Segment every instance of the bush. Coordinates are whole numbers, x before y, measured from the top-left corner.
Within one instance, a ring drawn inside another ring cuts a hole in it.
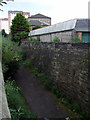
[[[6,79],[10,76],[11,76],[16,72],[20,65],[20,63],[22,60],[23,53],[22,55],[21,52],[20,48],[19,48],[17,43],[11,41],[9,37],[8,40],[4,40],[6,39],[3,37],[2,44],[2,67],[5,79]]]
[[[57,37],[53,39],[52,42],[60,42],[59,37],[58,39]]]
[[[81,42],[80,38],[76,37],[72,42]]]
[[[37,25],[33,27],[32,30],[38,29],[43,27],[41,25]]]
[[[2,32],[2,36],[6,37],[7,35],[4,29],[2,29],[1,34]]]

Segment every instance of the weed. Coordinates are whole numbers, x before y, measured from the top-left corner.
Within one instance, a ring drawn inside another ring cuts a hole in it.
[[[53,82],[50,78],[43,73],[42,73],[37,69],[39,68],[37,68],[34,66],[33,66],[31,61],[29,59],[29,63],[27,62],[26,62],[28,67],[28,64],[30,69],[36,76],[37,74],[37,76],[40,80],[40,81],[47,89],[52,91],[57,97],[58,98],[60,99],[61,103],[65,105],[69,108],[74,112],[76,112],[80,114],[81,116],[82,114],[82,120],[84,120],[84,118],[87,118],[85,120],[89,120],[88,117],[90,117],[88,113],[86,112],[80,112],[82,111],[81,107],[77,104],[76,103],[72,103],[71,100],[70,101],[67,97],[66,99],[65,96],[60,92],[58,88]],[[30,67],[31,66],[33,67]]]
[[[31,39],[26,39],[26,41],[31,42],[39,42],[39,40],[37,39],[29,38]]]
[[[78,104],[74,103],[70,105],[71,110],[75,111],[80,113],[80,106]]]
[[[55,37],[52,41],[53,42],[60,42],[59,38]]]
[[[81,42],[80,38],[76,37],[72,42]]]
[[[12,120],[23,120],[27,119],[25,120],[30,119],[35,120],[37,118],[35,113],[31,112],[27,106],[23,97],[22,98],[22,93],[20,88],[17,86],[15,81],[9,81],[11,80],[7,81],[6,80],[5,86],[7,98],[10,111]]]

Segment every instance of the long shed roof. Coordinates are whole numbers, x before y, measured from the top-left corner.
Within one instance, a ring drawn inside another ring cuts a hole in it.
[[[88,32],[89,31],[90,33],[90,26],[89,22],[90,24],[90,19],[75,19],[71,20],[60,23],[50,26],[38,29],[39,30],[34,30],[30,32],[29,36],[32,35],[30,36],[45,34],[58,32],[71,30],[82,31]]]

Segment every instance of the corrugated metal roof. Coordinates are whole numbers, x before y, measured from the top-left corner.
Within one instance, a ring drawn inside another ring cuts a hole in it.
[[[85,32],[90,32],[90,19],[77,19],[76,25],[75,28],[76,31]]]
[[[65,22],[60,23],[50,26],[38,29],[39,30],[34,30],[30,32],[29,36],[32,35],[33,36],[34,35],[38,35],[50,33],[62,31],[71,30],[75,28],[76,23],[76,19],[72,19],[74,20],[70,20]]]
[[[39,30],[34,30],[30,32],[32,33],[28,34],[33,36],[34,35],[38,35],[52,33],[64,31],[73,30],[83,32],[90,32],[90,19],[75,19],[71,20],[60,23],[50,26],[38,29]]]

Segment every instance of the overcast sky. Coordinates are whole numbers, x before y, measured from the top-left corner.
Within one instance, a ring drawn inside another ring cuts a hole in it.
[[[58,23],[61,22],[72,19],[77,18],[88,18],[88,4],[89,0],[14,0],[14,2],[8,2],[8,4],[3,6],[3,7],[0,6],[4,11],[2,13],[0,10],[0,18],[3,18],[8,17],[8,10],[17,10],[26,12],[30,12],[30,15],[34,15],[35,14],[40,13],[44,15],[48,16],[52,18],[52,24]]]

